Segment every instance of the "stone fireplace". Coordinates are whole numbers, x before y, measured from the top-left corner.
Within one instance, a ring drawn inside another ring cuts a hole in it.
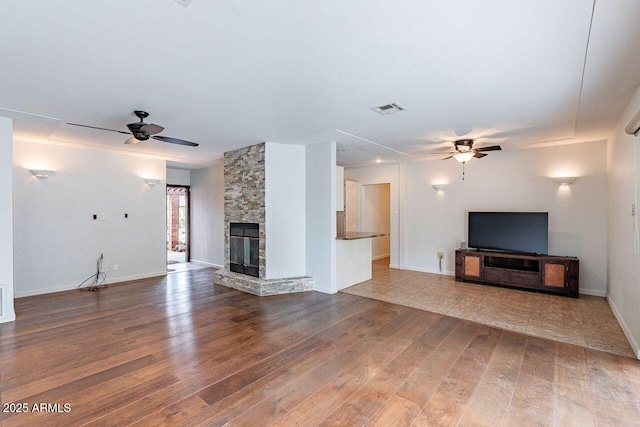
[[[226,153],[224,157],[224,204],[225,226],[225,269],[216,271],[214,278],[214,283],[262,296],[304,291],[313,289],[314,279],[307,276],[298,276],[281,278],[267,276],[267,250],[269,246],[266,230],[267,222],[266,150],[266,142]],[[289,253],[280,249],[284,246],[275,244],[271,245],[270,257],[280,257],[279,261],[288,260]],[[276,213],[271,213],[270,218],[277,217]],[[280,191],[279,187],[272,191]]]

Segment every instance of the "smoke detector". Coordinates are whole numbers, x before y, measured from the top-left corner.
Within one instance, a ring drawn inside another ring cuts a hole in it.
[[[389,104],[372,108],[370,109],[382,115],[386,115],[395,113],[406,110],[406,108],[397,103],[391,103]]]
[[[187,7],[195,0],[174,0],[178,3],[185,7]]]

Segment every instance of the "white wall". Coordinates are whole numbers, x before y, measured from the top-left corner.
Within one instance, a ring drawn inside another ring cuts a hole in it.
[[[373,184],[363,186],[362,209],[362,231],[367,231],[389,233],[391,224],[390,205],[390,184]],[[390,256],[390,235],[383,237],[377,237],[372,239],[372,258],[374,260]]]
[[[604,296],[606,287],[607,231],[607,200],[606,143],[602,141],[590,143],[525,150],[495,152],[482,159],[473,159],[466,166],[466,179],[462,182],[462,166],[453,160],[410,163],[406,165],[406,240],[408,268],[423,271],[438,272],[437,251],[445,252],[443,271],[452,275],[455,268],[454,252],[461,241],[466,241],[466,212],[471,211],[536,211],[549,212],[549,254],[575,256],[580,259],[580,292]],[[552,181],[552,176],[577,176],[578,178],[570,187],[560,187]],[[436,192],[431,186],[437,183],[449,183],[444,192]]]
[[[266,217],[265,222],[266,244],[265,252],[266,256],[266,279],[272,279],[304,276],[306,273],[305,240],[306,230],[306,205],[305,146],[270,143],[266,143],[265,150],[265,207]]]
[[[166,170],[165,161],[92,150],[14,141],[14,167],[13,171],[15,214],[14,228],[15,286],[16,296],[25,296],[75,288],[82,281],[95,272],[96,259],[101,251],[105,255],[104,263],[109,267],[107,281],[112,282],[166,274],[166,204],[164,187]],[[54,175],[47,179],[38,179],[29,172],[30,168],[55,170]],[[144,182],[143,178],[161,179],[161,183],[151,187]],[[105,214],[105,221],[93,220],[92,214]],[[118,264],[118,271],[114,271],[113,264]]]
[[[336,188],[336,150],[334,142],[322,142],[306,146],[306,273],[315,279],[314,290],[327,293],[337,293],[336,260],[336,202],[335,198]]]
[[[223,163],[221,160],[218,164],[205,168],[191,171],[190,183],[191,187],[190,199],[191,217],[191,242],[190,251],[191,261],[220,268],[224,268],[224,170]]]
[[[344,188],[345,196],[345,231],[351,231],[358,232],[362,231],[360,219],[361,215],[360,202],[362,186],[358,182],[351,180],[346,180]]]
[[[362,185],[380,184],[389,183],[390,187],[391,218],[390,231],[390,266],[394,268],[402,267],[400,259],[399,243],[400,227],[399,215],[400,205],[400,179],[399,172],[401,168],[399,165],[387,165],[383,166],[374,166],[369,168],[355,169],[345,169],[345,179],[356,180]]]
[[[173,185],[190,186],[191,175],[191,171],[187,170],[172,168],[166,168],[166,181],[168,185]]]
[[[640,357],[640,256],[634,253],[634,238],[631,206],[634,201],[634,143],[636,146],[637,154],[640,158],[640,139],[626,134],[623,130],[629,121],[640,109],[640,88],[635,94],[608,141],[608,154],[607,159],[609,178],[608,204],[609,208],[608,233],[608,282],[607,297],[638,357]]]
[[[4,295],[0,295],[3,299],[3,311],[0,315],[0,323],[7,322],[15,320],[14,303],[14,251],[13,214],[12,160],[12,120],[4,117],[0,117],[0,234],[2,237],[2,243],[0,246],[0,284],[4,289]]]

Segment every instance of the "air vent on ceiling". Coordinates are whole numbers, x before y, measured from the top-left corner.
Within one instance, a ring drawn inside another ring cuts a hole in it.
[[[386,115],[395,113],[406,110],[405,109],[405,108],[397,103],[392,103],[378,107],[371,108],[371,111],[372,110],[382,115]]]
[[[189,6],[194,0],[174,0],[178,3],[184,6],[185,7]]]

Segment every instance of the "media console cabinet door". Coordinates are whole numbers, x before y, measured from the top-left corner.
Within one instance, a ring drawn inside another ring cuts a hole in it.
[[[464,257],[464,275],[470,277],[480,277],[480,256],[468,256],[468,255]]]
[[[566,267],[565,264],[554,263],[550,263],[544,262],[544,276],[543,285],[548,287],[565,288],[565,271]]]

